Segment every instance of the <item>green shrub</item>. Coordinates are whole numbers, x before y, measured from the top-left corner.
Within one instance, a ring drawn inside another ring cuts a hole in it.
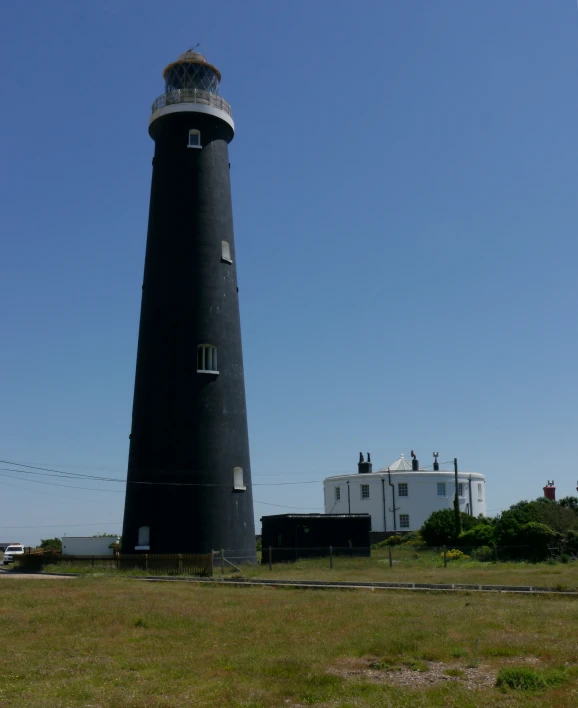
[[[460,549],[452,549],[447,551],[446,552],[446,558],[448,561],[459,560],[469,560],[471,556],[464,554]],[[440,554],[443,559],[444,555],[443,552]]]
[[[460,534],[459,539],[458,539],[461,546],[492,546],[495,541],[495,536],[494,529],[491,525],[485,524],[479,524],[471,529]]]
[[[571,557],[567,554],[564,553],[560,555],[559,559],[561,563],[566,564],[570,561]]]
[[[500,670],[496,682],[496,687],[525,691],[540,691],[550,687],[558,685],[571,679],[577,672],[566,667],[545,669],[541,671],[526,667],[514,667]]]
[[[474,549],[471,553],[471,558],[478,561],[485,562],[492,562],[494,559],[494,550],[490,546],[484,545]]]
[[[565,543],[565,547],[567,552],[574,553],[578,553],[578,531],[574,530],[569,530],[566,534]]]
[[[403,536],[397,535],[393,535],[385,539],[385,545],[388,546],[394,546],[401,545],[404,541],[405,540]]]
[[[500,670],[496,682],[496,687],[509,688],[516,690],[531,691],[542,690],[547,687],[547,683],[542,675],[533,669],[526,667],[520,667],[516,668],[509,668]]]
[[[60,538],[53,538],[49,539],[41,539],[40,548],[45,550],[62,551],[62,542]]]

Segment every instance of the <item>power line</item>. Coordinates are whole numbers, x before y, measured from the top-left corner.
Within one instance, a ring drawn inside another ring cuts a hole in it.
[[[98,522],[78,524],[61,524],[39,525],[17,526],[0,526],[0,529],[21,529],[44,528],[52,528],[73,527],[96,526],[117,526],[123,523],[118,521],[112,522],[108,521],[106,522]]]
[[[308,510],[319,509],[322,507],[298,507],[282,505],[265,502],[260,501],[255,499],[253,499],[254,502],[266,505],[283,508],[303,510]]]

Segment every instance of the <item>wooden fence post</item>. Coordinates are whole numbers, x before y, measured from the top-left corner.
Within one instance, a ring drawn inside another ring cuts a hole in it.
[[[391,569],[393,564],[392,557],[392,551],[391,546],[388,547],[389,562],[389,566]]]
[[[209,577],[213,577],[213,573],[214,551],[215,550],[211,549],[209,559]]]
[[[269,547],[268,562],[269,566],[269,570],[272,571],[272,549],[270,545]]]
[[[330,544],[329,551],[330,565],[330,569],[333,569],[333,548]]]
[[[447,566],[447,555],[446,551],[447,551],[445,544],[443,547],[443,551],[444,567],[445,569]]]
[[[221,549],[220,556],[221,574],[223,577],[224,573],[224,551],[225,550]]]
[[[179,553],[178,556],[178,574],[182,574],[182,554]]]
[[[148,571],[148,554],[149,553],[145,554],[145,571],[149,572]]]

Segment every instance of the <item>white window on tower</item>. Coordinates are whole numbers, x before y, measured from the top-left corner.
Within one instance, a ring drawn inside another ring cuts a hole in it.
[[[335,502],[340,501],[341,497],[340,488],[338,485],[336,488],[335,486]]]
[[[217,355],[217,349],[214,345],[206,344],[199,344],[197,350],[197,373],[207,373],[218,374]]]
[[[221,259],[223,262],[232,263],[232,261],[229,242],[226,241],[222,241],[222,252]]]
[[[234,467],[233,470],[234,486],[234,490],[239,491],[246,491],[246,486],[244,485],[243,474],[243,469],[240,467]]]
[[[409,528],[410,524],[409,523],[409,514],[400,514],[399,517],[399,523],[400,529],[407,528]]]
[[[437,495],[440,496],[446,496],[446,485],[447,484],[438,482],[437,485]]]
[[[399,483],[398,486],[398,495],[401,497],[407,497],[408,495],[408,484],[406,483]]]
[[[482,483],[478,483],[477,488],[478,486],[478,501],[482,501],[483,499],[483,485]]]
[[[368,484],[362,484],[361,486],[360,484],[361,490],[361,499],[369,499],[370,495],[370,491],[369,486]]]
[[[146,526],[143,526],[138,528],[138,543],[134,550],[150,550],[150,527]]]
[[[459,497],[463,497],[464,495],[464,484],[462,483],[458,483],[458,495]]]
[[[201,144],[200,131],[194,129],[189,131],[188,138],[188,148],[202,148]]]

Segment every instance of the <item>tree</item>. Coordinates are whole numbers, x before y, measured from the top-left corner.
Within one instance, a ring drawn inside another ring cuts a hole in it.
[[[48,550],[61,551],[62,549],[62,543],[61,539],[57,538],[52,538],[50,539],[42,539],[40,543],[40,548],[44,550]]]
[[[560,506],[572,509],[578,512],[578,497],[574,496],[570,496],[562,498],[558,501]]]
[[[442,509],[432,513],[424,523],[420,532],[426,544],[432,546],[438,546],[454,544],[457,539],[455,517],[453,509]],[[479,520],[462,513],[460,515],[460,526],[467,530],[478,524]]]
[[[519,528],[518,538],[522,546],[523,544],[531,547],[533,553],[536,558],[544,558],[548,555],[548,550],[561,536],[545,524],[534,522],[529,522]]]

